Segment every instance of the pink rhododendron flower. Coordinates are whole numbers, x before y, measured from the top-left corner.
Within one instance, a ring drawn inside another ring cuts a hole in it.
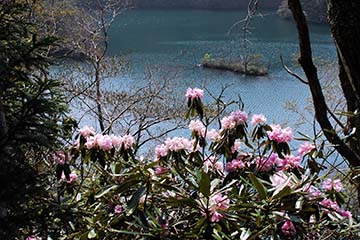
[[[234,171],[238,169],[241,169],[245,167],[245,165],[242,160],[236,159],[232,160],[232,161],[227,163],[225,169],[228,172]]]
[[[168,149],[166,145],[165,144],[161,144],[161,145],[156,146],[155,151],[156,156],[159,158],[167,156],[168,152]]]
[[[110,136],[112,141],[112,146],[116,148],[118,148],[122,146],[123,141],[122,137],[117,136],[113,135]]]
[[[292,130],[288,127],[284,129],[282,129],[280,125],[271,125],[272,131],[267,131],[267,134],[270,140],[276,141],[278,143],[287,143],[291,141],[293,137],[293,135]]]
[[[90,137],[88,138],[87,139],[85,145],[84,143],[85,148],[90,149],[94,148],[95,146],[95,137]]]
[[[164,167],[158,166],[155,168],[155,174],[157,175],[161,175],[168,172],[169,170],[169,169]]]
[[[311,187],[307,187],[307,188],[303,190],[308,192],[308,198],[311,200],[316,199],[320,197],[321,197],[322,194],[320,190],[319,190],[313,186],[309,186]]]
[[[301,158],[298,156],[288,155],[287,154],[283,160],[282,164],[282,168],[285,170],[297,168],[300,166]]]
[[[314,148],[315,150],[315,144],[307,142],[305,142],[301,144],[298,150],[299,156],[301,156],[301,157],[307,154],[313,150]]]
[[[340,210],[340,214],[344,217],[349,219],[352,218],[352,213],[350,211]]]
[[[223,129],[232,129],[239,125],[243,125],[247,122],[248,118],[248,117],[247,113],[241,111],[231,112],[230,116],[225,116],[221,121],[221,125]]]
[[[77,175],[75,172],[73,172],[69,174],[69,180],[67,180],[65,175],[66,174],[62,173],[61,178],[61,180],[65,181],[70,184],[74,184],[72,183],[76,182],[78,176]]]
[[[263,114],[255,114],[252,116],[251,125],[254,126],[258,124],[266,123],[267,119],[266,118]]]
[[[235,154],[234,153],[239,151],[241,148],[241,141],[239,140],[235,140],[234,144],[231,148],[231,153]]]
[[[105,151],[110,150],[113,148],[112,142],[112,138],[110,136],[106,135],[98,135],[100,136],[96,137],[96,142],[98,146],[100,149]]]
[[[114,213],[117,214],[121,214],[123,210],[121,206],[122,205],[116,205],[114,208]]]
[[[322,186],[325,190],[330,191],[335,190],[336,192],[340,192],[343,188],[343,186],[340,179],[337,179],[333,180],[329,178],[327,178],[327,180],[326,178],[322,184]]]
[[[169,151],[173,151],[176,152],[182,150],[187,150],[191,152],[193,149],[193,142],[185,138],[181,137],[176,137],[172,138],[168,138],[165,142],[165,145]]]
[[[280,172],[276,172],[274,175],[270,176],[270,179],[272,186],[277,187],[283,184],[288,181],[291,176],[286,175],[283,171],[278,171]],[[291,179],[288,183],[287,185],[290,187],[292,187],[295,183],[293,179]]]
[[[196,98],[201,99],[202,99],[204,95],[204,91],[202,89],[196,88],[188,88],[186,94],[186,96],[187,98],[192,100]]]
[[[293,223],[291,222],[293,221],[287,220],[283,225],[281,228],[283,234],[287,236],[292,236],[296,234],[296,229]]]
[[[209,201],[209,208],[211,216],[211,219],[209,219],[213,222],[219,222],[224,216],[217,211],[221,210],[219,211],[224,211],[228,209],[230,204],[230,200],[228,197],[221,194],[216,194],[211,197]],[[205,215],[204,212],[203,215]]]
[[[122,142],[125,150],[126,150],[130,149],[135,142],[134,138],[132,137],[134,136],[129,135],[125,135],[123,136],[122,137]]]
[[[55,164],[56,164],[64,165],[66,162],[67,157],[68,159],[67,153],[66,153],[63,151],[56,151],[53,155],[53,160]]]
[[[90,136],[91,136],[95,135],[96,131],[95,133],[95,129],[86,125],[87,126],[85,126],[79,130],[80,135],[81,135],[86,138]]]
[[[213,222],[219,222],[224,216],[216,211],[214,213],[213,211],[210,221]]]
[[[335,202],[329,199],[326,198],[322,200],[319,204],[325,208],[323,209],[325,213],[327,213],[332,210],[334,211],[338,211],[339,212],[341,210],[338,204]]]
[[[224,168],[224,164],[222,162],[218,161],[214,164],[215,169],[220,172],[223,172]]]
[[[189,125],[189,129],[193,132],[194,132],[198,135],[204,137],[205,133],[205,127],[201,121],[199,120],[192,120]]]
[[[220,135],[218,131],[214,129],[212,129],[208,131],[207,132],[206,136],[210,139],[211,142],[215,142],[215,141],[219,140]]]

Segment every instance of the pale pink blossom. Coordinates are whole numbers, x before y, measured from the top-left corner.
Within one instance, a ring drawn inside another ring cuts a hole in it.
[[[224,216],[218,212],[216,211],[215,210],[212,214],[210,221],[213,222],[219,222]]]
[[[84,143],[85,148],[90,149],[94,148],[95,146],[95,137],[88,137],[85,144]]]
[[[118,148],[122,146],[123,141],[122,137],[113,135],[110,136],[112,141],[112,146],[116,148]]]
[[[186,96],[187,98],[192,100],[196,98],[201,99],[202,99],[204,95],[204,91],[202,89],[196,88],[188,88],[186,94]]]
[[[322,186],[325,190],[330,191],[335,190],[336,192],[340,192],[343,188],[343,186],[340,179],[337,179],[333,180],[329,178],[327,178],[327,180],[326,178],[322,184]]]
[[[194,132],[198,135],[204,137],[206,128],[205,127],[201,121],[199,120],[192,120],[189,125],[189,129],[193,132]]]
[[[207,132],[206,136],[210,139],[211,142],[215,142],[215,141],[219,140],[220,136],[219,132],[217,130],[213,129],[212,129],[208,131]]]
[[[217,161],[216,156],[211,156],[205,159],[207,160],[204,161],[204,165],[208,167],[209,168],[215,167],[214,166],[214,165]]]
[[[231,153],[235,154],[234,153],[239,151],[241,148],[241,141],[239,140],[235,140],[234,144],[231,148]]]
[[[107,135],[103,135],[96,138],[96,142],[99,148],[100,149],[105,151],[110,150],[113,148],[112,141],[111,137]]]
[[[287,186],[292,187],[295,183],[293,179],[282,171],[278,171],[280,172],[276,172],[274,175],[270,176],[270,180],[273,187],[277,187],[284,184],[288,181]],[[289,179],[290,177],[290,181]]]
[[[298,150],[299,156],[301,156],[301,157],[307,154],[312,151],[316,147],[315,144],[307,142],[305,142],[301,144]]]
[[[251,125],[254,126],[258,124],[261,124],[266,123],[267,119],[266,118],[263,114],[255,114],[252,116]]]
[[[287,236],[294,236],[296,233],[296,229],[293,223],[291,222],[293,221],[287,220],[283,225],[281,228],[283,234]]]
[[[167,156],[168,152],[168,149],[166,145],[165,144],[161,144],[161,145],[156,146],[155,151],[156,156],[159,158]]]
[[[123,136],[122,137],[122,142],[125,150],[126,150],[130,149],[135,142],[134,137],[130,135],[125,135]]]
[[[247,113],[240,111],[235,111],[237,112],[232,112],[229,116],[225,116],[221,121],[221,125],[223,129],[232,129],[239,125],[243,125],[247,122],[248,118],[248,117]]]
[[[221,194],[215,194],[217,195],[213,195],[210,199],[210,210],[212,211],[221,210],[223,211],[229,208],[230,203],[230,199],[228,197]]]
[[[86,138],[90,136],[96,135],[94,134],[96,133],[94,128],[92,127],[90,127],[86,125],[87,126],[85,126],[79,130],[80,135],[81,135]]]
[[[224,168],[224,164],[220,161],[217,161],[214,165],[215,169],[220,172],[223,172]]]
[[[267,134],[270,140],[276,141],[278,143],[287,143],[291,141],[293,137],[293,134],[291,128],[288,127],[284,129],[282,129],[280,125],[271,125],[272,131],[267,131]]]
[[[165,144],[169,151],[173,151],[176,152],[182,150],[186,150],[191,152],[193,149],[193,142],[185,138],[181,137],[175,137],[173,138],[167,138],[169,139],[165,140]]]
[[[117,214],[121,214],[123,210],[121,206],[122,205],[116,205],[114,208],[114,213]]]

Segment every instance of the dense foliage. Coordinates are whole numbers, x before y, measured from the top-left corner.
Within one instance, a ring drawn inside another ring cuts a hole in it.
[[[38,178],[38,172],[35,168],[46,157],[46,152],[59,145],[60,136],[65,136],[60,122],[63,114],[66,109],[60,91],[60,86],[58,81],[48,78],[47,70],[50,64],[47,54],[48,47],[54,43],[54,38],[37,38],[37,27],[31,23],[29,5],[19,1],[1,1],[0,10],[0,132],[0,184],[0,239],[12,239],[12,236],[17,235],[19,224],[26,222],[30,223],[30,219],[34,220],[34,211],[27,212],[26,204],[28,200],[34,201],[34,195],[39,197],[44,191]],[[33,208],[35,205],[30,204]]]

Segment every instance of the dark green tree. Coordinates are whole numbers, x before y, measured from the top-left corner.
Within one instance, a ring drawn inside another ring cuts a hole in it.
[[[35,198],[40,198],[44,193],[41,183],[47,178],[39,172],[39,168],[47,153],[51,153],[59,142],[61,136],[64,132],[61,122],[66,111],[66,106],[60,90],[61,86],[58,81],[50,78],[48,73],[48,69],[51,63],[48,54],[49,47],[55,43],[53,37],[39,38],[37,26],[31,23],[31,7],[24,1],[1,0],[0,5],[0,239],[12,239],[17,235],[22,235],[18,231],[23,224],[32,224],[33,215],[45,213],[37,210],[30,210],[29,203],[35,204]]]

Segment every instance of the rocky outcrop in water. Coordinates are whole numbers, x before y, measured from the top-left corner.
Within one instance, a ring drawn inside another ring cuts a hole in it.
[[[142,8],[184,8],[205,9],[236,9],[243,8],[247,7],[248,0],[135,0],[135,6]],[[264,0],[259,2],[259,8],[266,8],[277,9],[281,2],[281,0]]]
[[[313,22],[319,23],[323,23],[327,22],[327,1],[325,0],[302,0],[303,8],[304,11],[307,17],[308,21]],[[288,1],[286,0],[282,0],[282,1],[278,10],[278,14],[283,17],[288,18],[292,18],[292,16],[291,12],[288,7]]]

